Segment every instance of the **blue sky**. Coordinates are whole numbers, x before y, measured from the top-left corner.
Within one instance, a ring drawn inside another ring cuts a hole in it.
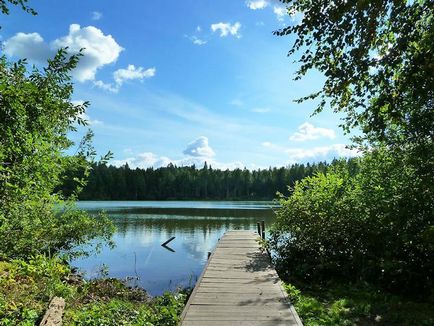
[[[61,46],[69,46],[71,53],[85,46],[85,56],[74,73],[75,90],[73,101],[89,100],[91,104],[86,115],[95,134],[94,144],[100,154],[110,150],[115,154],[112,163],[118,165],[128,162],[132,167],[163,166],[171,162],[179,165],[194,164],[201,165],[206,161],[219,168],[284,166],[296,162],[312,162],[340,156],[351,156],[356,153],[345,148],[349,141],[339,128],[339,117],[330,111],[310,118],[316,103],[295,104],[293,100],[321,88],[323,77],[316,72],[297,82],[291,80],[298,66],[286,56],[293,38],[273,36],[271,32],[288,24],[296,24],[302,15],[289,16],[280,2],[269,0],[239,1],[235,0],[213,1],[209,0],[109,1],[77,1],[34,0],[30,3],[39,14],[35,17],[15,9],[10,16],[2,16],[0,35],[3,45],[1,51],[12,59],[25,57],[39,66]]]

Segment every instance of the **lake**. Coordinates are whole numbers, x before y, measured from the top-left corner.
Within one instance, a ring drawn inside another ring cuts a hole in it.
[[[129,279],[130,284],[139,286],[145,289],[152,295],[158,295],[168,290],[174,290],[179,286],[193,286],[201,273],[206,262],[208,252],[213,251],[219,238],[228,230],[236,229],[245,230],[256,230],[258,221],[265,220],[266,225],[270,225],[274,219],[273,207],[277,207],[275,202],[244,201],[87,201],[78,202],[79,207],[93,213],[104,210],[113,221],[117,228],[113,237],[115,248],[104,247],[98,254],[74,260],[70,263],[84,272],[87,278],[100,277],[103,264],[108,268],[108,276],[125,280]],[[168,244],[166,249],[160,245],[173,236],[176,238]]]

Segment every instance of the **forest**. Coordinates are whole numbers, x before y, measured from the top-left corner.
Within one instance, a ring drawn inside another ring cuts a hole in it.
[[[288,195],[295,182],[319,172],[325,172],[329,166],[334,165],[341,161],[335,160],[330,163],[325,162],[301,164],[295,164],[285,167],[256,170],[251,171],[247,169],[224,170],[214,169],[205,162],[203,168],[198,168],[193,165],[180,167],[170,164],[166,167],[141,169],[142,168],[131,169],[127,164],[121,167],[116,167],[105,164],[94,164],[90,173],[87,184],[79,195],[79,200],[219,200],[271,200],[275,198],[277,192]],[[74,187],[73,170],[65,173],[65,180],[61,189],[65,195],[69,195]],[[350,159],[348,165],[355,167],[354,159]]]

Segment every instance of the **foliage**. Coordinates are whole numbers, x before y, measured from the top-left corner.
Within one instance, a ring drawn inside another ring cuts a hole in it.
[[[288,6],[288,11],[299,16],[301,22],[274,32],[278,35],[295,35],[295,40],[288,55],[300,54],[297,60],[301,64],[295,79],[299,79],[312,70],[319,70],[326,78],[322,90],[301,100],[320,97],[320,102],[316,112],[323,110],[329,103],[334,111],[345,112],[344,126],[347,131],[356,126],[361,126],[364,138],[372,142],[383,142],[388,145],[413,144],[423,144],[434,141],[434,111],[433,107],[434,83],[434,16],[434,2],[430,0],[410,1],[344,1],[283,0]]]
[[[49,258],[39,255],[26,261],[22,260],[15,260],[8,262],[0,262],[0,326],[35,325],[40,321],[52,296],[60,296],[66,299],[66,307],[63,325],[176,325],[187,298],[187,292],[183,291],[175,294],[167,293],[162,296],[153,298],[149,297],[144,290],[137,288],[128,288],[121,281],[114,279],[103,279],[86,282],[76,275],[72,274],[68,266],[58,258]]]
[[[22,8],[21,9],[33,15],[37,15],[36,11],[27,5],[28,0],[0,0],[0,10],[2,14],[4,14],[8,15],[10,12],[8,5],[13,4],[11,5],[19,6]]]
[[[0,269],[0,325],[34,325],[42,316],[50,299],[54,296],[59,296],[68,297],[73,296],[76,291],[63,280],[70,272],[69,268],[61,261],[57,258],[49,259],[39,255],[29,259],[28,261],[20,260],[14,260],[10,262],[1,262],[3,268]]]
[[[425,188],[421,188],[421,177],[407,162],[413,158],[405,152],[391,154],[385,150],[375,150],[360,159],[358,174],[351,176],[346,165],[336,166],[325,174],[321,173],[297,183],[291,196],[281,198],[282,207],[277,213],[277,219],[273,229],[270,243],[271,249],[275,251],[278,268],[285,274],[311,281],[323,282],[331,279],[351,281],[362,279],[376,284],[392,291],[410,293],[421,296],[430,295],[433,288],[434,263],[431,258],[433,253],[431,226],[434,209],[432,200],[434,191],[431,183]]]
[[[7,257],[26,257],[43,253],[53,253],[70,248],[96,237],[110,238],[113,226],[105,217],[91,218],[85,213],[76,209],[73,202],[76,192],[80,191],[91,168],[89,161],[94,159],[95,153],[90,143],[92,135],[91,131],[85,136],[74,156],[68,156],[64,154],[73,144],[68,138],[68,133],[75,130],[77,124],[87,124],[81,117],[89,103],[78,105],[72,104],[70,99],[73,91],[69,73],[77,64],[80,54],[68,56],[64,48],[54,57],[42,71],[34,68],[29,72],[24,59],[12,64],[6,61],[5,57],[0,58],[0,235],[0,255]],[[60,195],[54,193],[54,189],[63,181],[63,172],[73,167],[83,170],[83,178],[75,178],[71,201],[64,203]]]
[[[414,302],[402,298],[381,292],[365,284],[360,283],[352,284],[348,286],[340,286],[330,283],[323,287],[306,286],[306,284],[300,284],[300,288],[290,283],[285,283],[284,287],[290,299],[303,322],[305,326],[346,325],[430,325],[434,322],[433,304]]]
[[[311,164],[296,164],[286,167],[250,171],[246,169],[224,170],[214,169],[206,164],[200,170],[194,166],[177,167],[170,164],[166,167],[156,169],[152,168],[143,169],[139,168],[132,169],[127,165],[120,167],[108,166],[100,164],[94,166],[89,176],[89,181],[78,198],[85,200],[154,200],[181,199],[248,200],[273,199],[277,191],[288,195],[288,184],[293,186],[296,181],[319,171],[325,171],[330,164],[323,162]],[[60,189],[66,194],[70,193],[69,179],[79,174],[71,172]]]
[[[300,281],[326,288],[333,282],[342,283],[352,290],[355,282],[363,281],[374,285],[373,294],[380,289],[401,294],[396,300],[401,300],[406,294],[432,303],[434,266],[433,258],[434,186],[434,56],[434,2],[429,0],[411,1],[343,1],[282,0],[288,7],[288,12],[294,14],[296,23],[274,33],[278,35],[293,35],[295,40],[288,55],[296,56],[300,65],[295,79],[300,79],[311,71],[317,70],[325,76],[325,82],[321,90],[298,100],[319,99],[315,114],[329,106],[336,112],[344,113],[342,126],[346,132],[356,128],[362,132],[354,141],[366,150],[354,175],[344,164],[297,183],[289,198],[281,197],[282,208],[278,213],[270,244],[276,255],[276,262],[280,272],[286,279]],[[312,296],[304,296],[292,288],[288,288],[297,302],[307,324],[349,324],[366,322],[353,320],[345,311],[351,312],[351,302],[318,300],[318,287]],[[433,324],[432,314],[428,317],[416,310],[404,310],[412,304],[406,303],[393,311],[390,294],[380,297],[372,295],[365,300],[374,307],[383,301],[384,309],[390,318],[383,320],[384,324]],[[338,302],[338,316],[329,310]],[[347,298],[342,294],[335,297],[338,301]],[[356,289],[353,295],[364,290]]]
[[[167,292],[161,296],[153,299],[149,299],[145,304],[142,302],[135,302],[117,299],[111,299],[101,302],[93,302],[80,306],[68,311],[65,316],[65,325],[102,325],[106,326],[129,325],[178,325],[180,315],[184,307],[187,297],[185,293],[174,294]]]

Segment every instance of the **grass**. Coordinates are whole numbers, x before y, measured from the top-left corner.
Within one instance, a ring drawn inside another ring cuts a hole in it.
[[[412,301],[403,297],[385,293],[365,283],[355,284],[329,284],[328,286],[318,287],[311,286],[297,282],[297,287],[292,283],[285,283],[284,287],[291,301],[294,305],[305,326],[342,325],[412,325],[424,326],[434,325],[434,305],[432,301],[427,300],[423,302]]]
[[[118,325],[177,325],[182,311],[188,297],[188,291],[180,291],[176,293],[166,293],[161,296],[152,298],[143,290],[139,288],[129,288],[122,282],[118,280],[105,278],[91,281],[86,281],[73,274],[67,264],[58,258],[49,258],[42,256],[38,256],[26,261],[21,260],[5,261],[0,261],[0,326],[23,326],[39,324],[51,299],[55,296],[61,296],[66,300],[66,306],[63,321],[65,325],[99,325],[103,326]]]

